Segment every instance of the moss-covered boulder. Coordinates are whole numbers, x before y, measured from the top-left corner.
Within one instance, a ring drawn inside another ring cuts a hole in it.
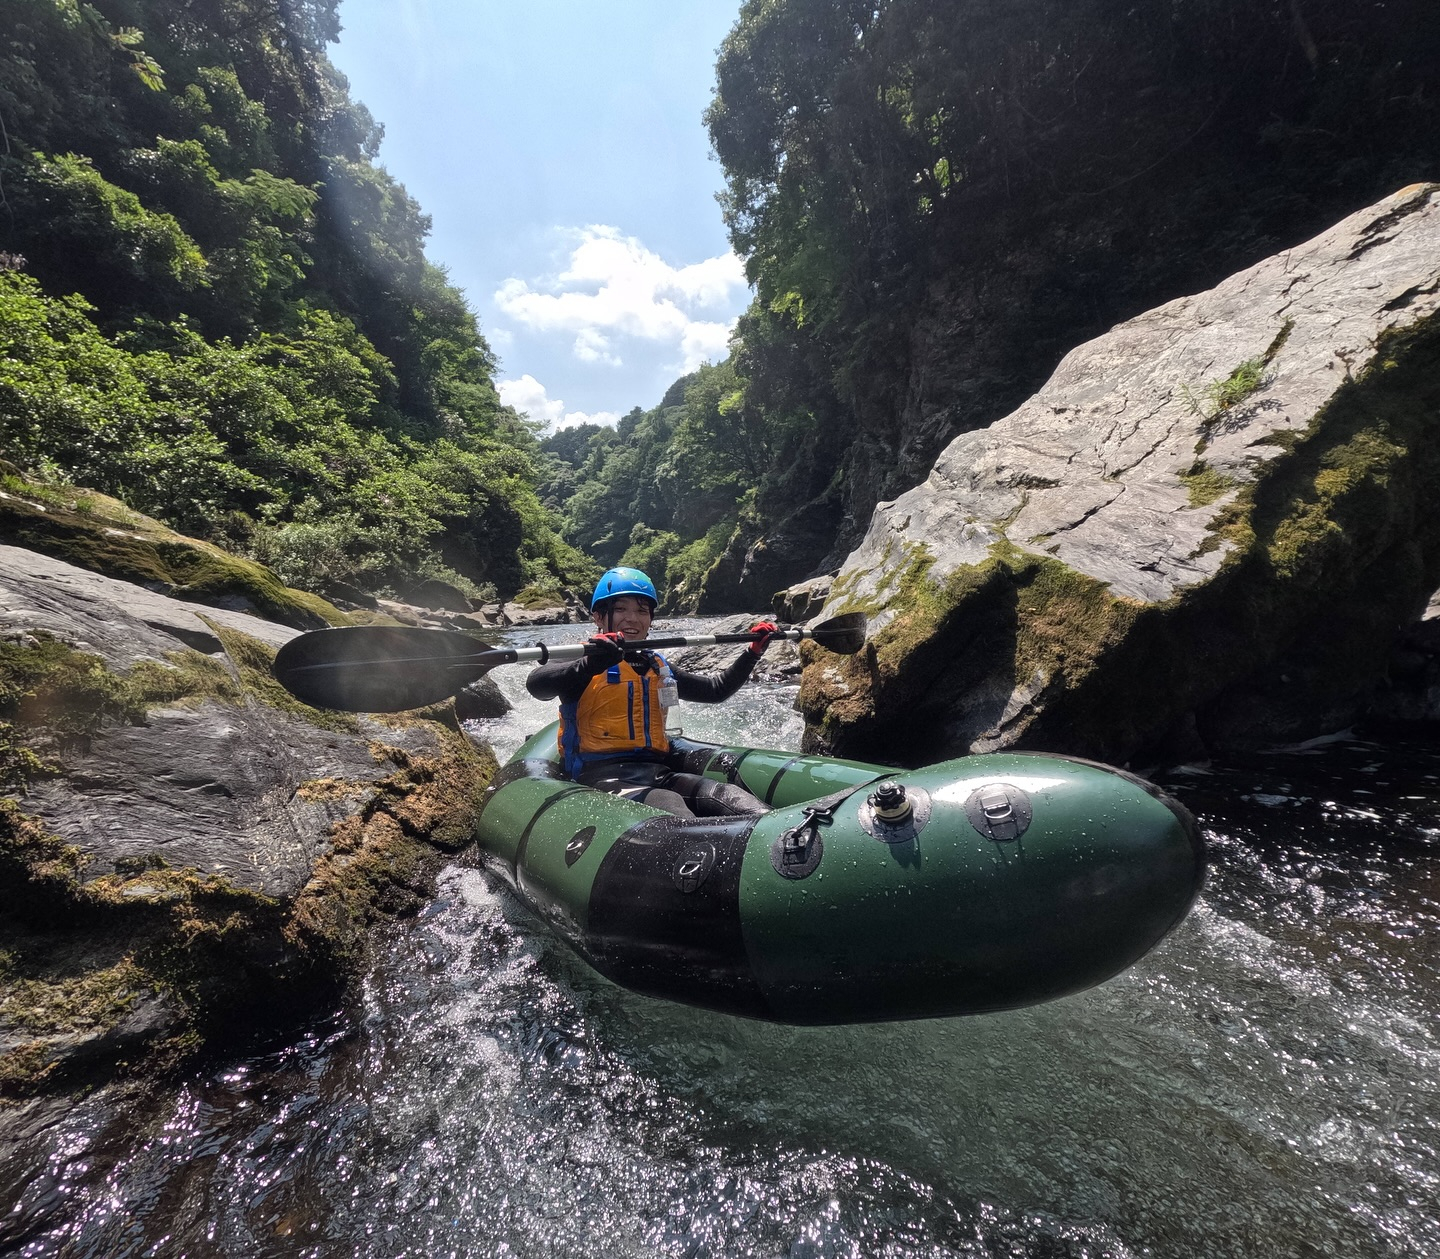
[[[1238,274],[1208,292],[1170,302],[1069,353],[1045,387],[1008,418],[951,442],[925,483],[876,510],[864,542],[847,560],[821,615],[862,608],[873,616],[867,652],[843,661],[812,650],[801,693],[811,748],[906,762],[1013,745],[1061,750],[1117,762],[1272,742],[1336,728],[1360,715],[1384,672],[1392,643],[1440,582],[1440,186],[1411,186],[1305,244]]]
[[[124,580],[171,597],[244,612],[301,630],[351,623],[347,615],[319,596],[285,586],[271,570],[253,561],[239,558],[212,544],[183,535],[105,495],[78,487],[41,485],[27,478],[15,467],[0,460],[0,542],[39,552],[88,570]]]
[[[0,547],[0,1094],[32,1092],[110,1073],[159,1067],[236,1027],[247,1033],[335,999],[363,948],[368,924],[421,906],[438,863],[470,841],[474,811],[495,762],[463,737],[448,710],[378,719],[310,709],[288,696],[269,675],[275,647],[294,632],[244,614],[198,608],[13,547]]]

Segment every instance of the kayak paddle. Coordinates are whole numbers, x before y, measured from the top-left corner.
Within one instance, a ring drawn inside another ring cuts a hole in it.
[[[355,626],[302,633],[281,647],[272,666],[273,675],[293,696],[315,707],[354,712],[393,712],[423,707],[450,697],[498,665],[525,662],[573,661],[585,655],[585,643],[513,648],[489,648],[476,639],[456,631],[398,626]],[[864,613],[845,613],[809,629],[785,627],[773,636],[790,641],[813,640],[836,654],[855,654],[865,646],[866,620]],[[627,645],[647,649],[754,642],[764,635],[753,632],[650,638]]]

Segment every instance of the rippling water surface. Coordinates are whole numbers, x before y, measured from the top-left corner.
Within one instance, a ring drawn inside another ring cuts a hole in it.
[[[557,942],[484,870],[454,866],[428,910],[383,938],[356,1006],[269,1053],[207,1069],[142,1103],[103,1094],[58,1113],[34,1110],[32,1139],[0,1169],[0,1250],[21,1255],[532,1256],[1432,1256],[1440,1254],[1440,777],[1434,746],[1343,740],[1171,776],[1167,783],[1199,813],[1212,847],[1212,878],[1201,903],[1173,937],[1125,975],[1089,993],[1026,1011],[969,1019],[833,1030],[775,1027],[639,998],[599,979]],[[791,687],[753,687],[724,707],[685,710],[687,734],[787,747],[799,740]],[[518,710],[485,730],[506,755],[549,714],[522,695],[519,669],[496,673]]]

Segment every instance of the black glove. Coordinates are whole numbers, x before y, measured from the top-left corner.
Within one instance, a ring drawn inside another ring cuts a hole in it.
[[[625,640],[623,634],[616,632],[593,635],[586,641],[584,660],[591,675],[597,675],[620,663],[624,657]]]
[[[748,649],[751,653],[762,657],[768,646],[779,634],[779,628],[774,622],[766,621],[761,621],[752,626],[750,632],[755,633],[764,632],[764,637],[757,639],[751,643]]]

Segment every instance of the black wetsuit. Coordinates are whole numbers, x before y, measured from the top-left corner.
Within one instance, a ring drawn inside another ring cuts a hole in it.
[[[742,788],[676,770],[661,753],[637,750],[635,756],[604,761],[585,768],[576,780],[604,791],[622,794],[683,817],[766,813],[768,809],[761,801]],[[721,673],[699,674],[670,665],[680,700],[714,704],[731,697],[750,676],[759,658],[747,649]],[[526,690],[537,699],[577,704],[591,681],[605,669],[584,658],[570,663],[538,666],[526,677]],[[627,659],[641,673],[654,664],[638,643],[627,651]]]

